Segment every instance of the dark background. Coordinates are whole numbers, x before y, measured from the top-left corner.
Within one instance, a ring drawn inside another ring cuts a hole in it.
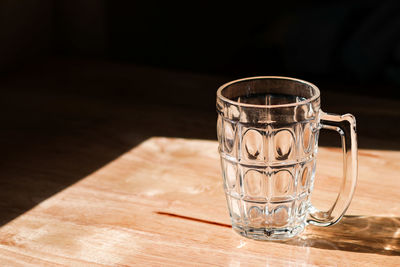
[[[88,175],[151,136],[164,136],[209,139],[215,139],[215,93],[218,86],[233,79],[256,75],[282,75],[305,79],[318,85],[321,89],[323,110],[341,114],[351,112],[357,117],[360,148],[400,150],[400,21],[398,1],[268,1],[245,4],[204,2],[181,4],[165,2],[85,0],[62,1],[40,0],[22,1],[0,0],[0,80],[2,120],[0,142],[0,222],[5,223],[57,192]],[[338,136],[323,134],[320,140],[321,145],[338,145]]]
[[[142,65],[210,74],[218,74],[237,77],[260,74],[290,75],[320,82],[350,84],[355,93],[377,95],[372,88],[378,85],[388,87],[385,96],[400,96],[395,87],[400,85],[400,5],[395,1],[323,1],[275,1],[246,4],[218,4],[206,2],[183,5],[164,2],[87,0],[83,1],[37,1],[22,3],[11,1],[0,1],[1,22],[0,71],[5,72],[18,69],[29,63],[36,64],[51,57],[98,59],[129,64],[133,63]],[[348,90],[341,86],[336,90]]]

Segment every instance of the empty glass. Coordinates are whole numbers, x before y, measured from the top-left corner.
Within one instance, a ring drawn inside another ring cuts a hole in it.
[[[217,110],[218,114],[217,131],[224,188],[233,229],[246,237],[262,240],[278,240],[292,237],[302,232],[306,224],[329,226],[339,221],[349,206],[355,189],[357,176],[357,147],[355,119],[351,114],[336,115],[323,112],[320,108],[320,92],[316,86],[303,80],[284,77],[264,76],[241,79],[230,82],[220,87],[217,92]],[[310,197],[312,193],[315,173],[319,131],[321,128],[337,131],[341,136],[343,152],[343,178],[341,188],[335,203],[328,211],[318,211],[310,204]]]

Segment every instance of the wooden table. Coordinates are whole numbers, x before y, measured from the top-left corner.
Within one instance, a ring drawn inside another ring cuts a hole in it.
[[[355,196],[346,216],[335,226],[324,228],[309,226],[300,237],[283,242],[265,242],[249,240],[235,233],[231,228],[222,186],[216,142],[196,140],[164,138],[151,138],[107,165],[38,205],[0,228],[0,266],[52,266],[56,265],[79,266],[87,265],[128,266],[132,265],[151,266],[211,265],[216,266],[311,266],[315,265],[332,266],[397,266],[400,262],[400,151],[359,150],[359,180]],[[317,175],[313,201],[317,207],[327,208],[334,199],[339,185],[341,155],[339,150],[331,148],[320,148]]]

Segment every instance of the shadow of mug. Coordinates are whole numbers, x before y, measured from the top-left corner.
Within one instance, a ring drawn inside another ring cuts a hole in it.
[[[281,241],[281,243],[305,247],[310,247],[333,250],[339,250],[362,253],[370,253],[394,256],[400,256],[400,217],[359,216],[348,215],[343,217],[341,221],[336,225],[324,228],[312,226],[307,227],[303,234],[295,238],[285,241]]]

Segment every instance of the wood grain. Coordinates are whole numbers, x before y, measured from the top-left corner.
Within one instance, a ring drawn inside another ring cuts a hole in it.
[[[400,196],[399,191],[400,151],[361,150],[359,154],[359,179],[357,191],[346,217],[337,225],[326,228],[310,226],[300,237],[283,242],[263,242],[246,239],[235,233],[230,227],[230,222],[223,193],[216,142],[196,140],[165,138],[151,138],[107,165],[57,194],[42,202],[32,209],[0,228],[0,265],[23,266],[80,266],[84,265],[103,266],[159,265],[168,266],[197,265],[233,266],[396,266],[400,261]],[[319,207],[327,207],[335,197],[340,175],[341,154],[339,150],[330,148],[320,148],[316,183],[313,201]]]

